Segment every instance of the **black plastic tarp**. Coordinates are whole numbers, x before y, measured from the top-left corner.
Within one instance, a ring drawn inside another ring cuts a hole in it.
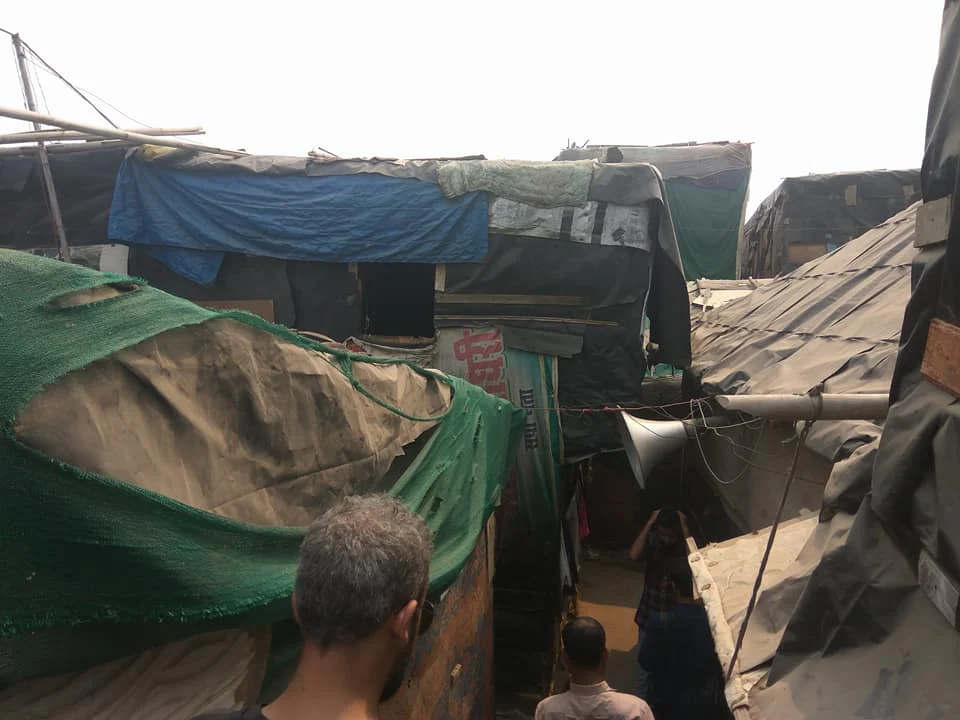
[[[50,152],[50,164],[68,242],[72,247],[107,243],[107,224],[117,173],[126,151],[122,146],[67,153]],[[0,247],[23,249],[55,247],[57,243],[53,230],[47,199],[42,183],[39,162],[34,154],[0,157]]]
[[[740,277],[768,278],[792,270],[808,260],[837,248],[904,209],[920,198],[920,172],[916,170],[880,171],[825,174],[785,179],[777,189],[764,200],[746,223],[743,231],[740,252]]]
[[[904,310],[910,297],[911,265],[916,252],[913,246],[918,206],[912,206],[830,254],[817,258],[745,295],[707,312],[694,322],[692,333],[694,355],[692,370],[708,394],[755,393],[804,393],[824,382],[828,392],[886,392],[892,378]]]
[[[320,333],[341,341],[362,331],[362,306],[357,279],[349,270],[348,265],[290,261],[228,253],[215,282],[209,286],[198,285],[178,275],[141,249],[131,249],[128,262],[128,272],[167,292],[196,302],[250,300],[270,300],[273,304],[275,321],[297,329]]]

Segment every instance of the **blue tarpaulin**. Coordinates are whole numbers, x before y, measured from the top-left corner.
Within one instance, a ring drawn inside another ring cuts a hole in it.
[[[204,285],[214,281],[225,253],[232,252],[284,259],[344,263],[457,263],[482,262],[487,252],[488,203],[486,193],[474,193],[448,200],[437,185],[419,180],[368,174],[331,176],[273,175],[246,173],[207,173],[162,166],[134,155],[125,159],[117,178],[107,233],[111,241],[148,248],[155,257],[180,274]]]

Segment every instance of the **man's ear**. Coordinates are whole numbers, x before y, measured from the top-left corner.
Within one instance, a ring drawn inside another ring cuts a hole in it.
[[[416,600],[410,600],[394,617],[390,625],[392,634],[399,638],[404,642],[408,642],[411,638],[411,633],[413,629],[413,623],[420,603]]]
[[[302,625],[301,624],[297,602],[295,593],[291,595],[291,603],[294,619],[298,626]]]
[[[609,651],[608,649],[604,649],[602,662],[604,666],[606,665],[609,657]]]

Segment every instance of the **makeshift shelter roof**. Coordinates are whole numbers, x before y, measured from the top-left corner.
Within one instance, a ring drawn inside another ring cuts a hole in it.
[[[657,146],[599,145],[567,149],[558,154],[557,160],[595,159],[607,163],[648,163],[656,167],[663,179],[675,226],[686,279],[693,280],[699,278],[732,279],[737,277],[738,254],[751,168],[751,145],[743,143],[718,142],[714,143]]]
[[[920,196],[920,170],[877,170],[866,172],[849,172],[811,175],[786,179],[760,205],[744,226],[739,253],[740,277],[771,277],[795,268],[811,259],[833,250],[892,216],[918,200]]]
[[[827,393],[884,393],[888,391],[898,348],[903,312],[910,295],[910,282],[917,209],[915,204],[835,251],[807,263],[790,273],[776,278],[743,297],[729,302],[696,320],[692,328],[692,368],[706,394],[805,393],[823,382]]]
[[[604,162],[643,162],[655,165],[665,179],[682,178],[697,180],[705,180],[729,171],[741,172],[751,168],[751,148],[748,143],[724,142],[677,144],[656,146],[634,145],[588,145],[584,147],[565,149],[557,156],[556,160],[573,160],[594,159]]]

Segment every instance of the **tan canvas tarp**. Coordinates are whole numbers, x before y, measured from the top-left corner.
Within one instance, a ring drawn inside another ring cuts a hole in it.
[[[136,657],[125,658],[100,665],[85,671],[26,681],[0,692],[0,716],[28,720],[185,720],[211,708],[233,707],[254,701],[269,641],[269,634],[238,629],[202,634],[149,650]]]
[[[341,494],[377,490],[392,461],[433,423],[406,420],[356,391],[335,358],[294,345],[255,327],[226,318],[167,332],[68,375],[32,401],[19,418],[15,432],[24,443],[65,462],[157,492],[190,505],[243,521],[268,525],[307,525],[332,498]],[[375,365],[357,362],[351,366],[356,381],[373,396],[413,417],[438,417],[450,404],[450,388],[439,380],[422,376],[401,365]]]

